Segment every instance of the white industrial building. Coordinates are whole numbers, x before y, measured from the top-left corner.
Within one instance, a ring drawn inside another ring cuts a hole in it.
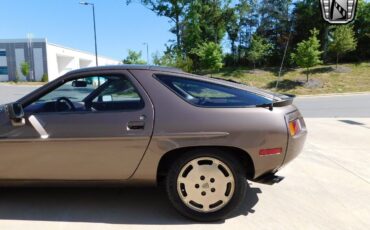
[[[70,48],[55,44],[48,43],[46,39],[0,39],[0,81],[13,81],[17,79],[21,81],[40,81],[45,73],[48,75],[49,81],[54,79],[64,74],[69,71],[76,69],[95,66],[95,54]],[[109,58],[98,56],[98,60],[99,66],[110,65],[116,65],[120,64],[120,61]],[[21,69],[21,64],[26,61],[30,67],[30,72],[29,76],[23,76]]]

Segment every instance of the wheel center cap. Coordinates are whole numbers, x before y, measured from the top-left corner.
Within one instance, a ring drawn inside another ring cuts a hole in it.
[[[209,188],[209,184],[208,183],[204,183],[202,186],[203,189],[208,189]]]

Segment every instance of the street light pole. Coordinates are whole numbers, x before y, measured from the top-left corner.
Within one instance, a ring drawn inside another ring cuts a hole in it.
[[[98,58],[97,43],[96,26],[95,11],[95,7],[94,3],[84,2],[80,2],[81,5],[88,5],[92,6],[93,16],[94,33],[95,48],[95,52],[96,66],[98,66]]]
[[[94,29],[94,33],[95,49],[95,54],[96,62],[96,66],[98,66],[98,58],[97,43],[96,28],[95,12],[95,8],[94,4],[92,4],[93,14],[93,19]]]
[[[147,61],[147,65],[149,65],[149,44],[146,42],[144,42],[143,45],[146,45],[146,51]]]
[[[31,81],[35,81],[36,80],[35,75],[35,68],[34,59],[33,54],[34,56],[33,47],[32,41],[33,35],[29,33],[30,34],[27,34],[28,41],[27,43],[29,55],[29,60],[30,72],[28,77],[29,77]]]

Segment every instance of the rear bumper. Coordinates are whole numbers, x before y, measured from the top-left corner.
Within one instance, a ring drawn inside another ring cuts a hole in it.
[[[301,152],[304,146],[306,140],[307,134],[307,130],[305,129],[298,135],[294,137],[289,136],[288,141],[288,143],[284,157],[281,164],[278,165],[274,168],[261,172],[254,177],[253,180],[262,183],[266,183],[266,181],[270,181],[271,177],[274,181],[275,179],[275,173],[276,173],[282,168],[298,156]]]
[[[303,118],[301,114],[297,108],[293,105],[286,109],[290,109],[284,114],[285,125],[281,132],[284,137],[280,144],[283,146],[281,154],[274,155],[260,156],[253,158],[255,169],[253,180],[260,181],[258,180],[265,177],[265,176],[269,177],[269,174],[272,175],[279,171],[280,169],[298,156],[301,152],[304,146],[306,140],[307,134],[307,129]],[[289,129],[289,122],[298,119],[299,119],[301,125],[301,129],[296,135],[292,136]],[[277,145],[273,145],[268,147],[279,146]]]

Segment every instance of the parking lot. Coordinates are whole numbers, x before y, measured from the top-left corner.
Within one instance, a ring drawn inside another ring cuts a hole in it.
[[[0,190],[0,229],[168,229],[334,229],[370,229],[370,133],[369,94],[341,96],[297,98],[297,104],[305,116],[309,134],[304,150],[298,158],[277,174],[285,179],[280,182],[272,185],[250,182],[246,199],[241,208],[229,219],[224,222],[205,224],[189,221],[176,213],[160,190],[155,188],[6,188]],[[0,85],[0,103],[9,102],[33,89]],[[316,110],[315,101],[322,109]]]

